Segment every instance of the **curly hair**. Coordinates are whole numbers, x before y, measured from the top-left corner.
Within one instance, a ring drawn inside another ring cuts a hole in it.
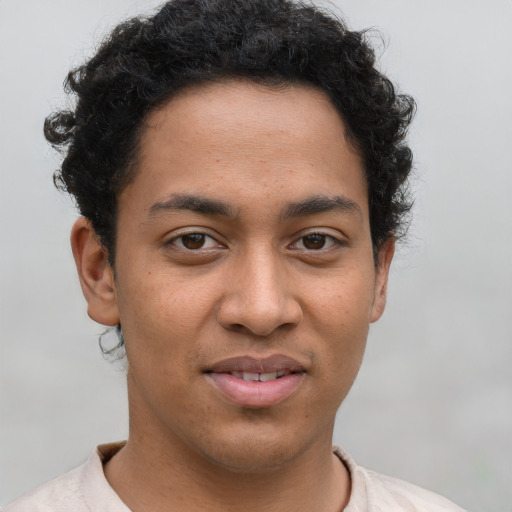
[[[138,144],[146,116],[180,90],[190,85],[241,77],[271,86],[299,83],[311,84],[327,93],[344,121],[348,140],[363,158],[368,186],[372,242],[375,252],[389,236],[399,237],[406,228],[405,220],[412,204],[409,198],[407,180],[412,164],[412,154],[405,142],[405,135],[415,109],[415,102],[410,96],[396,93],[393,83],[377,70],[375,53],[364,31],[350,31],[344,22],[314,6],[287,0],[171,0],[152,16],[133,18],[117,26],[89,61],[69,73],[65,83],[66,92],[76,94],[76,108],[55,113],[46,118],[44,130],[46,139],[65,154],[61,168],[54,173],[54,184],[72,195],[81,214],[88,218],[108,253],[110,265],[114,265],[118,195],[135,175]]]

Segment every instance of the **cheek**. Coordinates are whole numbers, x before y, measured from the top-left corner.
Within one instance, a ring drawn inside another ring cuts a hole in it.
[[[373,290],[372,281],[363,276],[358,279],[347,279],[331,280],[338,285],[325,287],[314,294],[316,299],[310,302],[309,309],[315,312],[310,315],[312,332],[322,340],[317,346],[318,370],[321,378],[325,377],[326,386],[333,386],[333,392],[341,395],[341,399],[346,395],[356,376],[362,361],[369,329],[369,322],[373,300]]]
[[[316,328],[324,331],[326,336],[332,339],[340,338],[351,339],[350,332],[355,339],[359,339],[358,333],[367,333],[369,326],[374,296],[374,277],[371,270],[367,272],[346,272],[342,275],[323,280],[310,296],[307,307],[310,311]]]
[[[178,275],[153,271],[138,274],[143,279],[125,279],[118,283],[119,297],[119,309],[129,365],[136,381],[143,387],[150,386],[154,389],[153,393],[157,396],[167,388],[181,389],[197,371],[197,361],[201,359],[201,343],[205,332],[215,332],[214,298],[211,293],[204,293],[213,288],[207,283],[196,283],[192,286]]]
[[[184,333],[199,329],[214,306],[215,298],[208,291],[215,288],[203,279],[189,280],[168,271],[149,271],[141,274],[142,279],[129,279],[119,284],[119,306],[122,326],[136,324],[137,330],[162,335],[162,331],[169,336],[178,333]]]

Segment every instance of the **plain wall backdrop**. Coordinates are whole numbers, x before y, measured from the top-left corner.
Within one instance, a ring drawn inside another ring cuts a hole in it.
[[[400,248],[391,275],[388,307],[382,321],[372,326],[365,362],[352,391],[339,412],[334,439],[364,465],[442,493],[469,510],[484,512],[512,512],[512,243],[512,0],[348,0],[335,2],[353,28],[375,27],[381,31],[386,47],[374,36],[384,72],[418,100],[419,110],[409,138],[416,157],[416,206],[408,244]],[[96,342],[102,328],[87,318],[68,242],[70,228],[77,215],[68,197],[53,190],[51,177],[60,160],[42,138],[43,117],[67,103],[61,86],[68,69],[84,61],[107,30],[127,16],[150,10],[159,3],[153,0],[44,0],[0,0],[0,172],[0,504],[5,504],[31,488],[83,462],[95,444],[122,439],[127,436],[127,407],[122,369],[103,360]]]

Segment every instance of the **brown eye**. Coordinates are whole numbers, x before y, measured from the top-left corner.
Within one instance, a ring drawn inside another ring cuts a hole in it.
[[[195,250],[200,249],[204,246],[205,242],[205,235],[200,233],[192,233],[190,234],[183,235],[179,238],[181,238],[181,242],[184,247],[190,250]]]
[[[302,237],[302,241],[304,248],[311,250],[318,250],[324,248],[326,241],[326,235],[314,233],[309,235]]]
[[[296,240],[292,247],[294,249],[302,251],[325,251],[329,249],[342,246],[342,242],[334,236],[320,232],[314,232],[305,235]]]
[[[192,232],[177,236],[169,241],[169,245],[175,246],[183,251],[189,251],[204,252],[205,250],[218,249],[225,247],[210,235],[199,232]]]

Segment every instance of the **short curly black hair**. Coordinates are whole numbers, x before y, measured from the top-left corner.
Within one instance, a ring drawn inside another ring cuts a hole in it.
[[[272,86],[300,83],[312,85],[326,92],[344,120],[348,139],[364,159],[368,187],[372,243],[376,252],[385,239],[402,234],[411,205],[407,185],[412,163],[412,154],[405,142],[405,135],[415,109],[415,102],[410,96],[396,93],[394,85],[376,67],[375,53],[365,32],[350,31],[342,20],[312,5],[286,0],[171,0],[152,16],[133,18],[117,26],[89,61],[69,73],[65,83],[66,90],[76,95],[76,109],[56,112],[46,119],[44,130],[47,140],[66,154],[61,167],[54,175],[55,185],[73,195],[81,214],[88,218],[108,253],[110,265],[114,265],[118,195],[134,176],[138,144],[145,118],[150,112],[187,86],[239,77]]]

